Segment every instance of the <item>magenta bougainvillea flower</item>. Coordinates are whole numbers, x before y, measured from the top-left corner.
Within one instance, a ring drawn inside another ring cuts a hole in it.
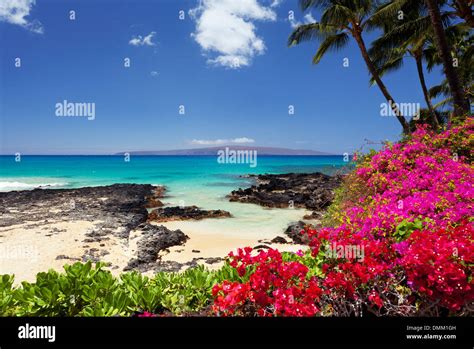
[[[417,309],[424,305],[435,305],[455,314],[474,299],[474,229],[472,219],[474,215],[474,169],[470,161],[473,155],[474,123],[469,118],[464,124],[438,134],[421,125],[406,141],[387,146],[357,167],[352,177],[366,192],[345,206],[340,225],[335,227],[303,231],[309,236],[312,256],[316,259],[321,257],[328,246],[357,246],[363,253],[363,258],[324,258],[320,266],[322,275],[313,277],[305,263],[284,261],[280,252],[271,249],[254,256],[251,248],[240,249],[236,255],[230,254],[230,265],[236,269],[241,277],[248,276],[247,282],[224,282],[215,286],[213,290],[214,301],[213,310],[220,315],[244,315],[250,313],[262,316],[312,316],[328,312],[328,304],[344,300],[365,302],[366,307],[389,314],[388,301],[393,306],[393,295],[398,295],[406,309]],[[296,256],[303,262],[303,255],[300,251]]]

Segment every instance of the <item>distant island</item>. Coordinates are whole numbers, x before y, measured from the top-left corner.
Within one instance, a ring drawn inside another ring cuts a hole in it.
[[[177,155],[186,156],[216,156],[219,150],[223,150],[227,147],[232,150],[253,151],[257,151],[258,155],[262,156],[267,155],[275,155],[273,156],[282,155],[305,156],[336,155],[329,153],[311,150],[293,149],[270,147],[258,147],[246,146],[229,145],[225,146],[212,147],[189,149],[168,150],[156,151],[142,151],[120,152],[113,155],[122,155],[126,153],[133,155],[145,156],[148,155],[177,156]]]

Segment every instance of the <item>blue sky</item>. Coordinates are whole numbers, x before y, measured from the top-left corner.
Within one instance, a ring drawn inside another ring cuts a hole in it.
[[[350,152],[360,147],[366,138],[374,141],[398,139],[401,129],[395,118],[380,116],[380,106],[385,100],[376,86],[369,87],[367,69],[354,42],[341,51],[328,54],[318,66],[310,64],[318,43],[310,43],[291,48],[287,48],[287,39],[292,30],[287,11],[293,10],[297,21],[305,21],[296,0],[242,0],[236,9],[225,9],[227,0],[216,6],[212,0],[199,4],[199,0],[143,0],[123,1],[101,0],[36,0],[12,0],[20,9],[16,14],[0,6],[0,34],[2,45],[0,53],[0,154],[105,154],[123,151],[174,149],[218,145],[234,141],[244,145],[269,146],[318,150],[337,153]],[[408,60],[403,69],[383,78],[397,102],[424,104],[414,63]],[[57,117],[54,106],[62,101],[95,103],[95,119],[90,121],[83,117]],[[439,71],[427,76],[428,86],[440,81]],[[124,68],[124,60],[127,56],[132,61],[129,68]],[[295,115],[288,115],[289,104],[295,107]],[[21,68],[14,67],[16,57],[21,58]],[[344,57],[349,58],[349,68],[342,67]],[[70,10],[75,10],[76,20],[69,20]],[[179,10],[185,11],[185,20],[179,20]],[[185,106],[185,115],[179,115],[179,105]]]

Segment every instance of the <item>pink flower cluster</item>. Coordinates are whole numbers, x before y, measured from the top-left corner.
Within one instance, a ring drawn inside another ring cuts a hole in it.
[[[368,164],[356,170],[357,177],[368,187],[371,194],[365,197],[361,197],[358,205],[350,209],[346,213],[351,229],[365,236],[371,236],[391,234],[396,226],[403,220],[413,221],[418,218],[423,218],[428,226],[445,227],[461,221],[466,217],[472,216],[474,212],[473,198],[474,194],[474,170],[470,164],[463,162],[464,158],[448,148],[437,148],[432,145],[437,143],[439,138],[443,139],[445,134],[436,135],[423,128],[419,128],[406,143],[398,143],[386,148],[372,157]],[[472,127],[468,135],[473,135]]]

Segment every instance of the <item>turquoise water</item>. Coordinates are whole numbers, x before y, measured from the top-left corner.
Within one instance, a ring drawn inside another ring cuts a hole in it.
[[[253,168],[247,164],[218,164],[215,156],[132,156],[129,162],[124,161],[124,156],[24,156],[17,163],[14,156],[0,156],[0,191],[30,189],[40,186],[48,186],[62,188],[72,188],[120,183],[160,184],[168,186],[172,190],[183,186],[220,187],[234,188],[246,183],[239,175],[269,173],[304,172],[320,171],[330,174],[346,165],[342,156],[259,156],[257,166]]]
[[[154,156],[132,157],[129,162],[125,162],[123,156],[24,156],[19,163],[11,156],[0,156],[0,191],[21,190],[32,189],[36,187],[67,188],[107,185],[115,183],[133,183],[163,185],[167,186],[167,197],[163,200],[166,205],[174,206],[178,205],[183,206],[195,205],[205,209],[222,209],[230,212],[233,217],[225,219],[208,219],[200,221],[181,221],[164,223],[167,227],[202,236],[208,235],[244,238],[249,237],[273,238],[275,234],[283,232],[289,222],[300,220],[308,211],[301,209],[270,209],[251,204],[229,202],[226,197],[232,190],[250,185],[251,181],[239,176],[247,174],[306,172],[320,171],[329,174],[339,171],[343,171],[346,164],[341,156],[259,156],[257,166],[253,168],[244,164],[218,164],[215,156],[196,156],[192,157],[172,156]]]

